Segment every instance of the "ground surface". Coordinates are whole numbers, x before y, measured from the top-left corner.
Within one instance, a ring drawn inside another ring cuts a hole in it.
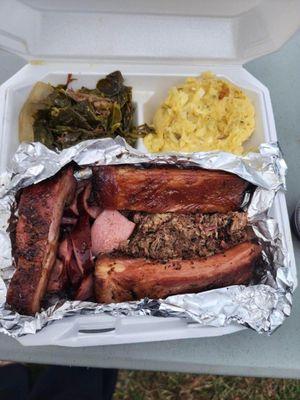
[[[293,400],[300,399],[300,381],[285,379],[272,379],[250,378],[204,376],[192,374],[170,373],[138,371],[120,371],[116,391],[114,396],[114,400],[250,400]]]

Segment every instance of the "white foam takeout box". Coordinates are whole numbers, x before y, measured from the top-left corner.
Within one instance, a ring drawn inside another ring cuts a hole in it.
[[[182,0],[84,0],[51,0],[0,0],[0,47],[27,59],[29,63],[0,87],[0,172],[5,169],[18,146],[18,118],[19,112],[33,85],[39,80],[53,84],[64,83],[69,72],[78,79],[71,84],[75,88],[83,86],[94,87],[99,78],[117,69],[123,73],[127,85],[133,86],[133,96],[136,107],[136,123],[150,122],[155,109],[165,97],[169,88],[184,81],[187,76],[199,75],[203,71],[210,70],[243,88],[256,106],[256,129],[245,148],[277,140],[274,118],[268,89],[242,67],[245,62],[278,49],[299,27],[300,2],[296,0]],[[26,335],[18,340],[24,345],[49,345],[84,346],[142,342],[223,335],[244,329],[236,324],[221,328],[204,327],[175,318],[139,317],[114,317],[103,315],[69,317],[51,324],[35,335]],[[294,256],[285,197],[284,193],[278,193],[272,212],[278,223],[296,275]]]

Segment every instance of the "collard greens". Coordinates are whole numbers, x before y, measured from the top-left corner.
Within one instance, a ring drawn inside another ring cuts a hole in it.
[[[74,145],[84,140],[110,137],[123,136],[129,144],[133,145],[138,137],[142,137],[152,129],[147,126],[133,127],[133,120],[134,108],[132,100],[132,88],[124,85],[124,80],[121,72],[116,71],[98,81],[94,90],[83,87],[76,91],[68,87],[73,78],[69,75],[66,85],[52,86],[39,81],[33,89],[20,114],[20,141],[38,141],[50,148],[60,150]]]

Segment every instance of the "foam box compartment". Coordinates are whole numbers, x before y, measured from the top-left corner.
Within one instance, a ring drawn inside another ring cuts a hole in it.
[[[188,76],[197,76],[204,71],[209,70],[241,87],[253,101],[256,111],[256,126],[254,134],[246,144],[246,150],[263,142],[272,142],[277,140],[272,108],[268,90],[242,67],[245,62],[278,49],[299,27],[300,2],[296,0],[246,0],[241,1],[231,0],[188,1],[172,0],[122,0],[108,1],[90,0],[82,1],[54,0],[1,0],[0,5],[0,46],[26,59],[29,63],[0,87],[0,172],[5,170],[18,146],[18,118],[20,110],[33,85],[39,80],[53,84],[65,83],[67,74],[72,73],[78,80],[72,83],[72,87],[88,86],[93,88],[98,79],[117,69],[123,73],[127,84],[133,86],[133,96],[136,107],[135,122],[139,124],[151,121],[154,111],[167,94],[168,88],[181,82]],[[34,335],[27,335],[17,339],[24,345],[90,346],[216,336],[232,333],[245,328],[235,324],[221,328],[205,327],[175,318],[139,317],[114,317],[103,315],[69,317],[53,323]],[[296,269],[285,197],[281,191],[276,197],[271,214],[277,219],[286,249],[290,256],[292,272],[296,278]],[[140,140],[138,148],[145,150]]]
[[[125,77],[125,83],[133,87],[133,98],[135,105],[135,123],[140,124],[151,121],[156,108],[166,96],[169,88],[180,83],[188,76],[196,76],[205,71],[209,70],[241,87],[251,99],[256,109],[256,126],[255,131],[245,147],[257,146],[261,143],[276,141],[277,138],[269,93],[267,88],[240,66],[215,66],[211,65],[195,66],[159,66],[155,68],[143,65],[109,64],[95,65],[70,63],[62,64],[51,63],[40,65],[27,65],[3,85],[0,91],[0,113],[3,117],[0,140],[1,156],[1,172],[5,169],[18,146],[18,116],[21,108],[35,83],[39,80],[53,84],[65,83],[67,73],[72,73],[77,80],[70,85],[75,89],[84,86],[92,88],[100,78],[116,69],[120,69]],[[27,335],[19,339],[23,345],[43,345],[86,346],[125,343],[129,343],[197,337],[218,336],[234,332],[244,328],[235,325],[219,328],[198,326],[175,318],[137,317],[112,317],[100,315],[95,316],[77,316],[58,321],[47,327],[35,335]],[[285,198],[284,193],[278,193],[273,209],[273,214],[279,223],[286,247],[292,260],[293,272],[296,274],[290,230]],[[143,146],[141,142],[138,147],[143,151]]]
[[[132,66],[109,65],[111,66],[101,65],[96,66],[69,64],[51,64],[38,66],[29,65],[25,67],[11,79],[2,86],[2,100],[6,104],[3,113],[4,117],[0,142],[2,153],[0,164],[0,170],[3,170],[14,153],[18,145],[18,119],[19,113],[34,84],[38,80],[56,85],[65,82],[68,71],[72,73],[75,79],[69,86],[78,90],[82,85],[93,89],[99,79],[115,69],[120,69],[124,75],[126,84],[133,87],[133,100],[135,104],[135,123],[139,124],[146,123],[151,123],[154,113],[158,106],[165,98],[170,87],[182,83],[186,77],[200,74],[204,71],[209,70],[241,87],[250,98],[254,105],[256,112],[256,125],[254,133],[245,144],[245,150],[264,142],[276,140],[273,117],[268,121],[267,114],[272,110],[268,90],[245,70],[238,66],[230,66],[224,67],[207,65],[203,66],[174,68],[161,66],[157,71],[144,67]],[[146,151],[141,139],[138,145],[139,150]]]

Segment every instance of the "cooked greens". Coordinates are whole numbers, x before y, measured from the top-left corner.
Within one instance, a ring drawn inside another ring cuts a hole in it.
[[[145,123],[145,124],[137,126],[136,128],[135,126],[127,133],[126,134],[126,141],[132,146],[134,146],[136,142],[139,138],[143,138],[148,134],[152,133],[153,135],[155,132],[155,131],[153,127],[151,127]]]
[[[152,130],[146,125],[137,128],[133,126],[133,119],[134,109],[132,101],[132,88],[124,85],[124,80],[121,72],[115,71],[97,82],[96,88],[90,89],[83,87],[78,90],[74,90],[68,87],[70,82],[73,80],[70,74],[65,85],[52,86],[47,84],[48,89],[47,96],[43,96],[42,101],[40,102],[35,101],[35,107],[30,107],[34,112],[31,117],[32,135],[34,141],[39,141],[46,145],[47,147],[60,150],[73,145],[84,140],[97,138],[122,136],[133,146],[138,137],[143,137]],[[20,138],[22,135],[22,129],[20,124]],[[26,135],[30,138],[30,133]]]

